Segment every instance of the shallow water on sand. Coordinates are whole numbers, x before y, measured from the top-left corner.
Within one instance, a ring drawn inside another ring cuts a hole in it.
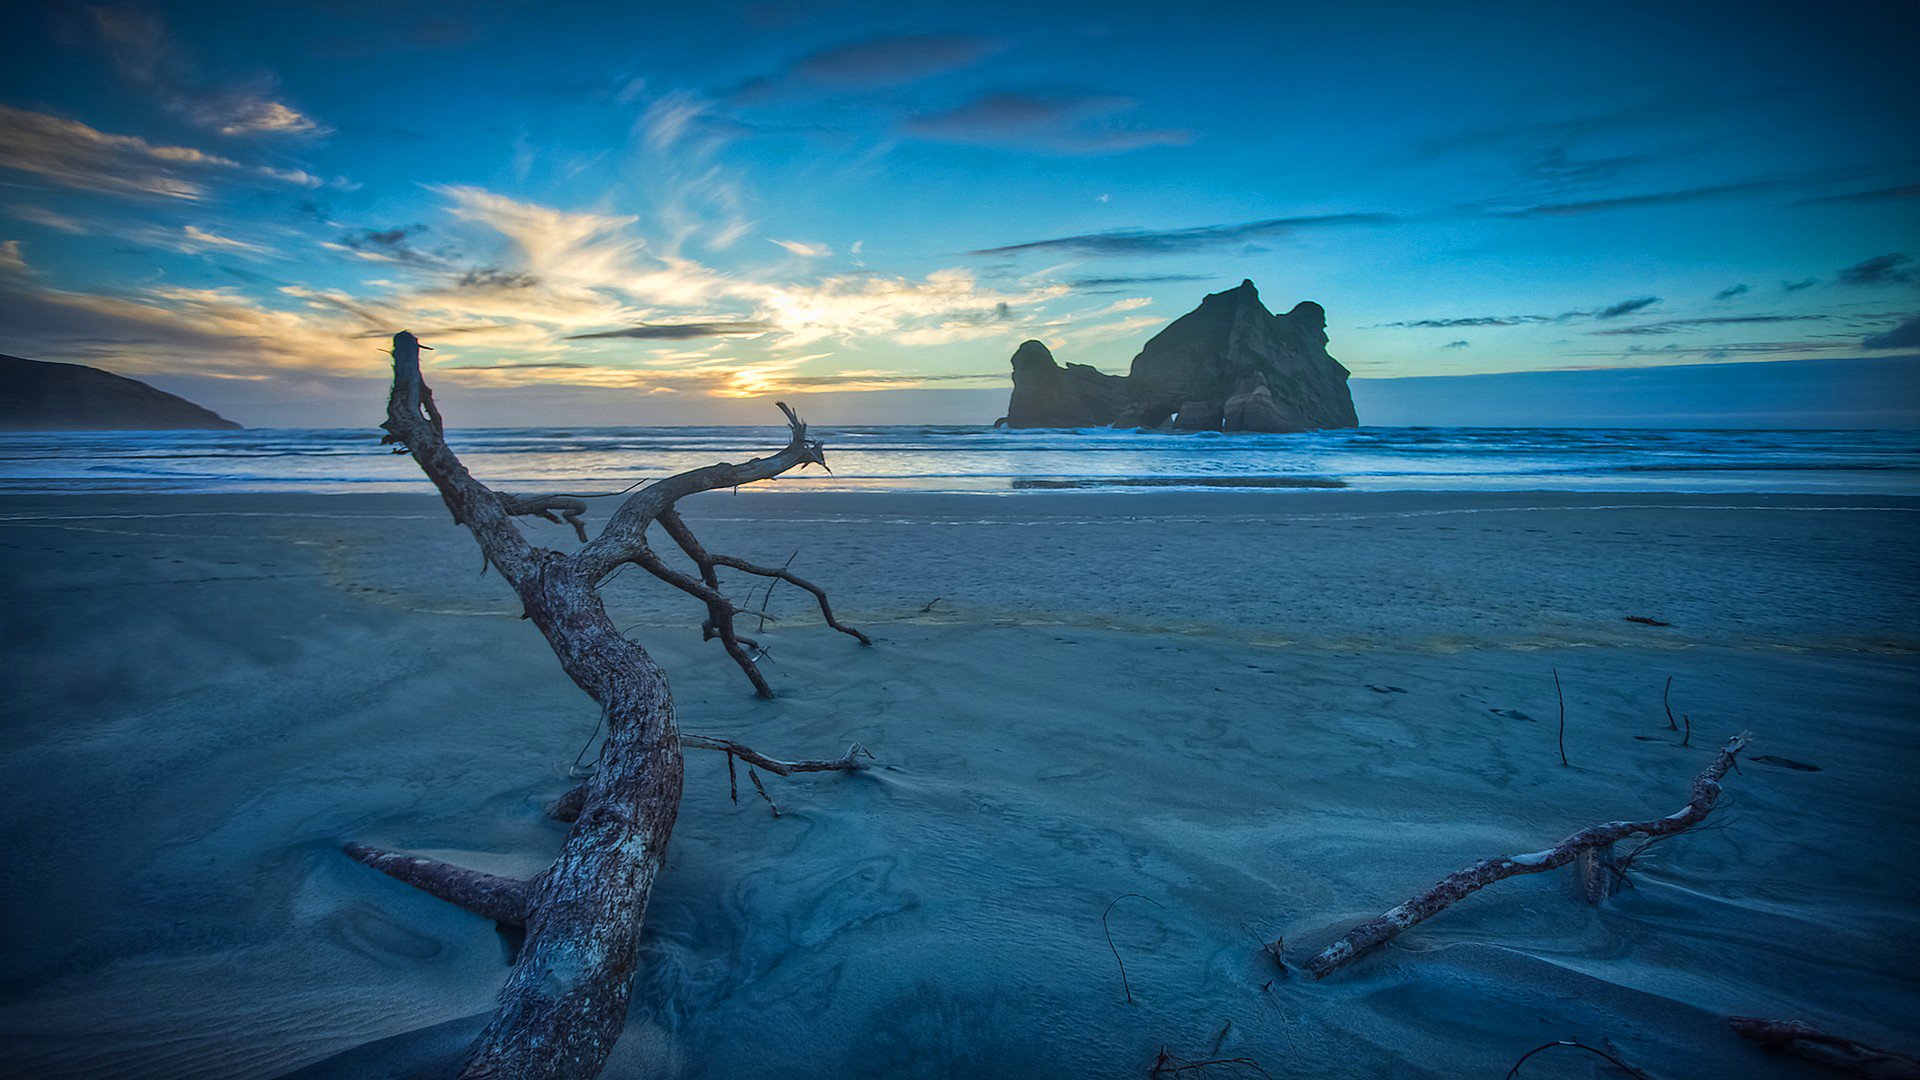
[[[780,479],[782,490],[829,491],[877,490],[1004,493],[1034,488],[1225,487],[1416,490],[1755,491],[1920,495],[1920,431],[1738,431],[1429,428],[1377,428],[1289,435],[1025,430],[972,427],[816,427],[833,472],[812,469]],[[226,432],[0,433],[0,493],[114,492],[423,491],[427,486],[407,458],[393,456],[370,431],[259,430]],[[498,485],[602,491],[720,459],[741,460],[783,443],[785,430],[756,427],[471,430],[449,432],[449,441],[474,472]]]

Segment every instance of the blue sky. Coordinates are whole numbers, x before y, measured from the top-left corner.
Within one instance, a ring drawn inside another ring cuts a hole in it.
[[[638,422],[740,419],[765,396],[833,393],[843,408],[891,420],[940,409],[929,390],[1005,387],[1006,358],[1024,338],[1045,340],[1060,358],[1121,372],[1147,336],[1212,292],[1251,277],[1274,308],[1313,298],[1328,308],[1333,353],[1363,378],[1910,355],[1920,349],[1920,77],[1911,56],[1920,14],[1915,4],[1320,5],[866,4],[408,4],[294,0],[280,4],[7,5],[0,133],[0,352],[102,366],[285,421],[338,422],[382,374],[381,337],[405,326],[436,346],[430,377],[458,398],[525,404],[525,423],[564,423],[583,402]]]

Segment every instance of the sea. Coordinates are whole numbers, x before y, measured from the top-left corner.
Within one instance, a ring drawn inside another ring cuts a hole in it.
[[[1920,495],[1920,431],[1620,430],[1573,428],[1370,428],[1301,434],[1135,432],[1123,430],[1000,430],[979,426],[815,426],[829,468],[813,467],[758,487],[786,491],[910,491],[1018,496],[1035,491],[1105,492],[1156,489],[1303,491],[1448,491],[1741,492]],[[378,430],[253,430],[0,434],[0,494],[94,493],[424,492],[430,489],[410,460],[379,444]],[[474,428],[449,432],[449,441],[476,476],[502,490],[596,494],[716,461],[740,461],[778,449],[787,439],[784,427]]]

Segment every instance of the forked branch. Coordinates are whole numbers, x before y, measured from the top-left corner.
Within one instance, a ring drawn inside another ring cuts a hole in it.
[[[1727,1020],[1737,1035],[1755,1042],[1768,1051],[1792,1054],[1853,1075],[1883,1080],[1920,1080],[1920,1061],[1821,1030],[1798,1020],[1773,1021],[1750,1017],[1733,1016]]]
[[[1305,968],[1315,980],[1323,978],[1474,892],[1505,878],[1548,871],[1583,858],[1600,858],[1616,842],[1634,836],[1658,837],[1681,832],[1703,821],[1719,799],[1723,775],[1732,767],[1751,735],[1744,732],[1730,740],[1706,769],[1694,779],[1689,801],[1672,815],[1647,821],[1610,821],[1579,831],[1550,849],[1501,858],[1484,859],[1451,875],[1417,896],[1352,930],[1307,962]]]

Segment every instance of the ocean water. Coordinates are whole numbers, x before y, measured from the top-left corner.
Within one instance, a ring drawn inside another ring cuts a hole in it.
[[[1014,494],[1036,490],[1110,491],[1155,488],[1306,490],[1515,490],[1745,492],[1920,495],[1920,431],[1829,431],[1380,428],[1288,435],[1114,431],[997,430],[974,426],[814,427],[832,472],[811,468],[762,488],[827,491],[894,490]],[[258,429],[224,432],[0,433],[0,493],[422,492],[429,488],[409,459],[379,445],[377,431]],[[783,446],[786,430],[774,427],[488,428],[451,432],[448,439],[478,477],[505,490],[602,492],[718,460],[743,460]]]

